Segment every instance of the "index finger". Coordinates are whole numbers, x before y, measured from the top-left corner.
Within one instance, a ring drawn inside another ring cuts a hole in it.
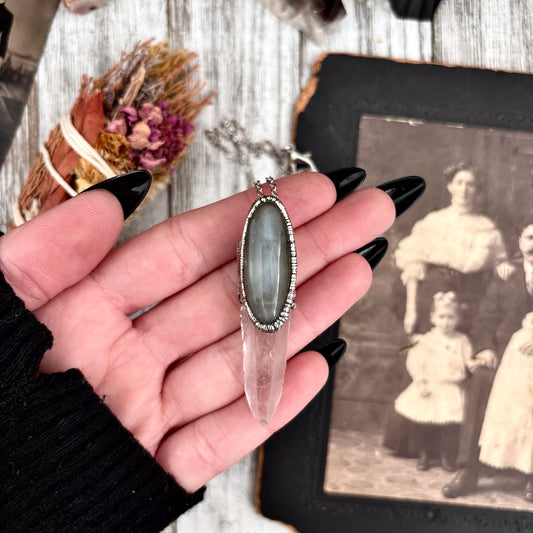
[[[235,258],[247,213],[257,196],[254,188],[210,205],[175,216],[163,222],[128,241],[113,251],[94,271],[94,278],[119,309],[128,314],[160,301],[182,290],[215,269]],[[295,228],[326,211],[335,203],[336,195],[335,188],[329,179],[319,173],[299,173],[276,181],[279,196],[286,208]]]

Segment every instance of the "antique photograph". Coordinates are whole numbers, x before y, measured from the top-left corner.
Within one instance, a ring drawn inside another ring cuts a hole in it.
[[[398,117],[363,115],[359,125],[357,165],[366,169],[370,187],[388,178],[419,174],[427,180],[426,196],[398,221],[386,235],[390,251],[376,270],[370,292],[341,319],[340,337],[347,339],[348,351],[336,369],[324,483],[326,494],[431,502],[533,511],[533,259],[533,133]]]
[[[32,85],[33,79],[46,38],[50,24],[59,0],[0,0],[0,167],[3,162],[18,125]]]

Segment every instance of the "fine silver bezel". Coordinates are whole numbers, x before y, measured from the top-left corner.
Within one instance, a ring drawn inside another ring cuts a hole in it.
[[[242,303],[245,307],[249,317],[253,324],[259,329],[266,332],[271,333],[278,331],[289,318],[291,309],[294,308],[297,264],[296,250],[293,227],[287,212],[283,204],[277,197],[270,195],[265,195],[258,198],[251,207],[245,222],[239,255],[240,263],[240,283]],[[278,208],[282,214],[287,231],[289,246],[289,267],[290,271],[289,278],[289,287],[286,299],[277,319],[274,322],[266,324],[259,321],[253,313],[249,305],[244,284],[244,257],[248,225],[256,210],[260,205],[267,202],[274,203]]]

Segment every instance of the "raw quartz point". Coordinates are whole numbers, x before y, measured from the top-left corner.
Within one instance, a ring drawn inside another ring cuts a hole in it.
[[[286,366],[289,325],[289,319],[275,334],[262,331],[256,327],[250,319],[246,308],[241,306],[241,327],[243,342],[243,355],[245,383],[245,392],[251,410],[255,418],[262,424],[269,423],[278,405],[282,391]]]

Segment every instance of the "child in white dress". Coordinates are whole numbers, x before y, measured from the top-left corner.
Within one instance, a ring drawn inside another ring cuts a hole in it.
[[[469,370],[475,363],[472,357],[472,347],[468,337],[457,329],[460,319],[460,306],[455,292],[437,292],[433,298],[433,306],[430,318],[432,329],[428,332],[417,337],[415,344],[409,350],[406,361],[406,367],[413,381],[397,398],[394,405],[396,412],[417,425],[419,458],[417,466],[420,470],[427,470],[429,466],[430,451],[437,446],[443,468],[449,471],[455,470],[455,458],[459,427],[463,420],[464,400],[464,383]]]
[[[527,483],[533,482],[533,312],[526,314],[522,322],[522,328],[513,334],[505,350],[492,387],[486,411],[479,443],[481,448],[480,461],[498,469],[513,469],[525,474]]]

